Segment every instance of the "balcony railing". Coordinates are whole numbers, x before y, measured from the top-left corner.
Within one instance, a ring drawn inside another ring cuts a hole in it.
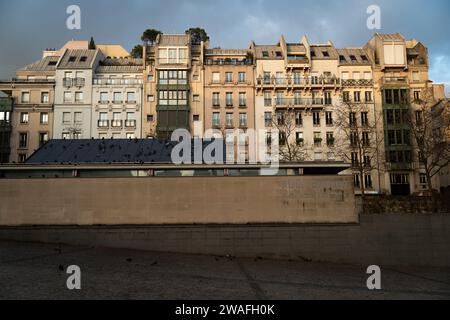
[[[269,78],[268,77],[258,76],[257,79],[257,85],[270,86],[286,86],[284,85],[293,86],[322,86],[326,85],[339,86],[341,85],[341,80],[335,76],[327,77],[322,76],[318,77],[294,77],[290,76],[278,77],[273,76]]]
[[[289,105],[294,106],[298,106],[317,105],[324,105],[324,99],[322,98],[316,98],[310,99],[312,98],[282,98],[280,99],[275,99],[275,102],[276,106],[289,106]],[[326,102],[331,102],[331,100],[326,100]]]
[[[408,85],[409,83],[408,78],[406,77],[383,77],[383,83],[386,85]]]
[[[98,78],[94,78],[93,81],[93,85],[138,85],[143,84],[143,80],[141,79],[110,79]]]
[[[125,123],[125,127],[128,128],[135,128],[136,126],[136,120],[126,120]]]
[[[247,59],[241,60],[223,60],[211,59],[207,59],[205,64],[208,65],[253,65],[252,60]]]
[[[109,120],[98,120],[98,127],[101,128],[108,128],[109,126]]]
[[[123,121],[121,120],[112,120],[111,125],[112,128],[122,128]]]
[[[66,87],[84,87],[85,85],[85,79],[83,78],[63,78],[63,86]]]
[[[373,80],[371,79],[348,79],[346,80],[341,80],[342,86],[352,87],[355,86],[372,86],[373,84]]]
[[[21,83],[54,83],[56,79],[52,78],[47,78],[37,77],[35,78],[13,78],[10,80],[0,80],[0,83],[12,83],[12,84],[16,83],[20,84]]]

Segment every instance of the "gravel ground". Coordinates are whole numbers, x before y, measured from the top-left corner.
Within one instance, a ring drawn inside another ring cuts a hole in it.
[[[369,291],[366,286],[366,266],[339,265],[335,264],[269,260],[175,254],[113,249],[63,246],[30,243],[0,242],[0,299],[149,299],[153,300],[172,299],[190,300],[194,299],[211,300],[247,300],[286,299],[290,300],[317,299],[450,299],[450,268],[443,269],[405,268],[382,268],[382,291]],[[67,290],[66,281],[69,276],[65,271],[69,265],[78,265],[81,269],[81,290]]]

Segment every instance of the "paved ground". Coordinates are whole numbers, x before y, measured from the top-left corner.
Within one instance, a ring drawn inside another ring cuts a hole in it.
[[[0,299],[239,299],[414,299],[450,299],[450,269],[382,268],[382,291],[373,292],[366,289],[366,280],[365,267],[319,263],[311,263],[249,259],[159,253],[99,248],[90,248],[7,242],[0,242]],[[78,265],[81,269],[82,290],[70,291],[66,288],[67,275],[64,270],[70,265]]]

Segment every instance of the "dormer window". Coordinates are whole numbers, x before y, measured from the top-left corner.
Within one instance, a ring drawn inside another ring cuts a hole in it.
[[[357,61],[356,56],[352,55],[350,55],[350,58],[352,62],[353,62]]]
[[[269,52],[267,51],[263,51],[262,54],[263,57],[265,58],[269,57]]]
[[[311,51],[311,57],[316,57],[315,51]]]
[[[277,58],[278,57],[282,57],[282,52],[278,51],[276,53]]]
[[[76,57],[74,56],[70,56],[69,58],[69,62],[75,62],[76,61]]]
[[[56,66],[57,65],[57,61],[50,61],[48,64],[48,66]]]
[[[328,51],[322,51],[324,57],[329,57],[329,55]]]
[[[346,60],[345,56],[341,55],[339,56],[340,62],[346,62]]]
[[[87,57],[85,56],[81,56],[80,58],[80,62],[86,62],[87,61]]]
[[[362,60],[367,62],[368,60],[367,56],[365,55],[361,55],[361,58]]]

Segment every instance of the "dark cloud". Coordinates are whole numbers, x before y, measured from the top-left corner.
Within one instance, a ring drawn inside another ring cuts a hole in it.
[[[450,48],[447,17],[450,10],[450,2],[446,0],[319,0],[280,0],[276,1],[270,0],[188,0],[60,0],[0,0],[0,39],[2,46],[0,53],[0,78],[10,77],[16,69],[39,58],[42,49],[49,47],[60,47],[69,39],[88,39],[92,34],[98,43],[118,42],[130,50],[139,40],[140,34],[145,28],[154,27],[162,30],[167,33],[179,33],[191,26],[202,26],[209,32],[213,46],[230,47],[247,47],[252,39],[261,43],[274,43],[282,33],[288,41],[299,41],[303,34],[307,34],[312,42],[325,42],[330,39],[337,47],[350,46],[362,46],[374,33],[366,28],[366,8],[374,3],[382,8],[382,33],[400,32],[408,38],[415,38],[423,42],[429,47],[432,64],[431,75],[436,82],[446,82],[450,84]],[[82,31],[73,31],[66,29],[65,22],[67,17],[66,8],[73,3],[79,5],[82,10]]]

